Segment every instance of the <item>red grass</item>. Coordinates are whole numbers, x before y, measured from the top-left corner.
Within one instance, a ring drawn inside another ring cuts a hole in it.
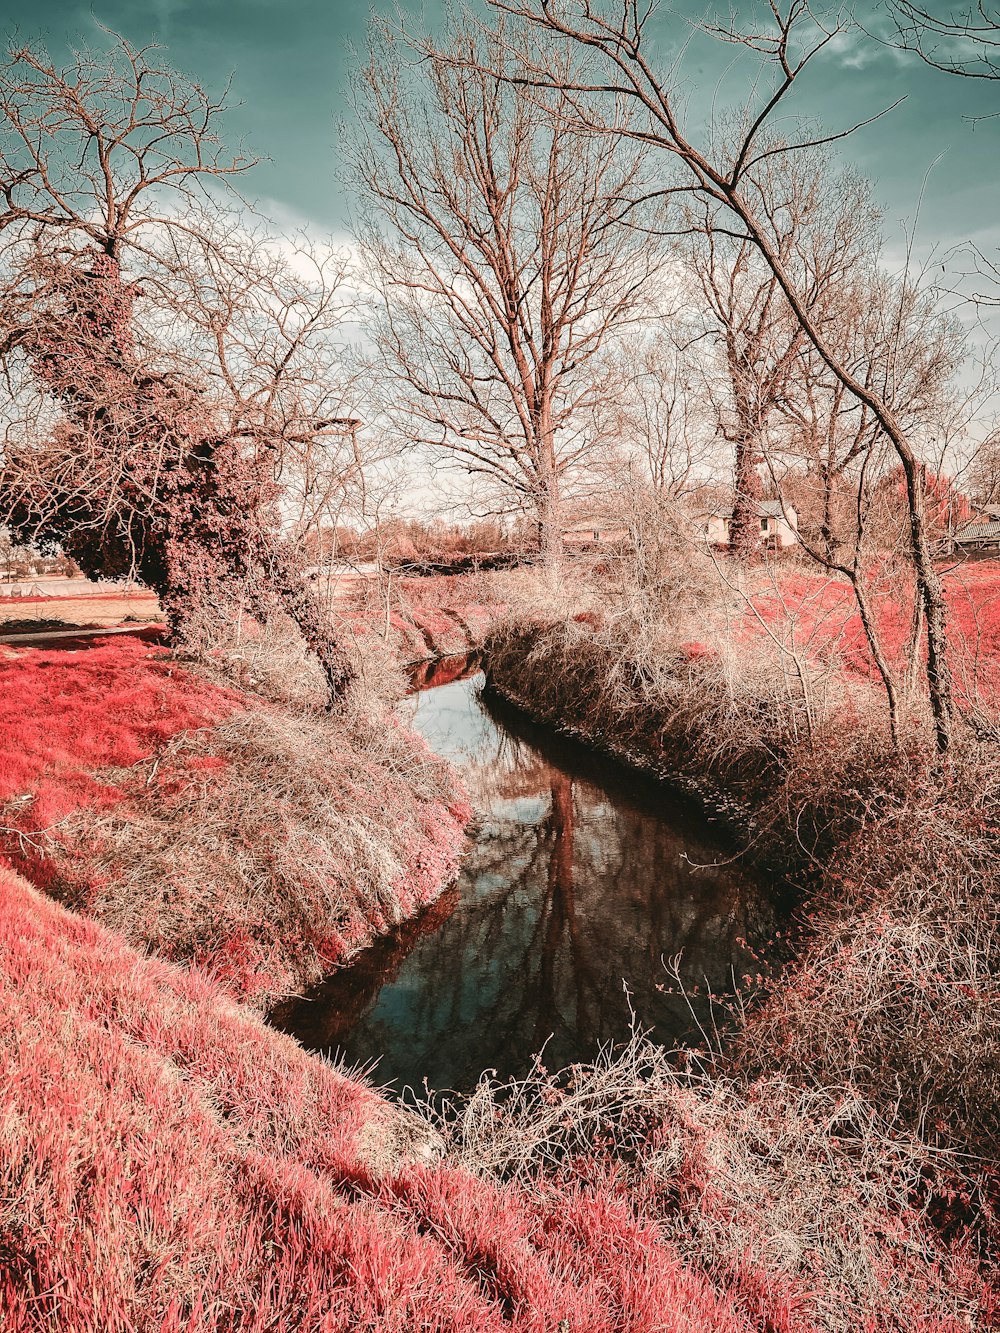
[[[147,757],[179,731],[211,725],[242,707],[240,697],[181,670],[158,649],[124,634],[109,640],[94,639],[83,650],[0,649],[0,804],[29,797],[31,827],[44,829],[83,804],[100,805],[116,800],[120,793],[93,779],[93,770],[130,766]]]
[[[773,589],[764,589],[754,598],[754,610],[746,613],[743,623],[745,632],[756,635],[766,634],[761,622],[779,636],[790,636],[798,647],[816,656],[835,650],[850,673],[873,681],[878,679],[849,584],[817,573],[797,571],[781,575]],[[951,655],[960,699],[967,703],[977,701],[994,707],[1000,700],[1000,567],[993,561],[953,569],[945,575]],[[894,668],[901,669],[910,626],[910,595],[902,599],[899,584],[891,578],[873,579],[872,594],[887,655]]]
[[[121,636],[76,652],[23,649],[0,658],[0,844],[18,870],[58,899],[125,932],[130,942],[174,961],[193,961],[212,971],[236,996],[264,1007],[313,983],[375,937],[432,902],[456,873],[469,811],[457,797],[449,802],[415,789],[406,772],[422,764],[418,740],[402,735],[394,753],[400,772],[334,728],[300,734],[303,723],[291,719],[287,748],[309,741],[300,753],[232,745],[214,727],[248,706],[253,716],[245,737],[262,737],[285,717],[275,706],[209,684],[136,639]],[[357,810],[381,813],[386,837],[359,835]],[[180,750],[164,755],[164,742],[191,730]],[[311,801],[326,812],[318,825],[305,824]],[[357,847],[359,836],[366,863],[341,848]],[[136,889],[137,866],[149,883]],[[244,811],[242,824],[229,818],[229,811]],[[155,754],[157,763],[128,769]]]
[[[789,1279],[748,1266],[713,1283],[685,1266],[643,1205],[606,1169],[583,1161],[530,1189],[486,1183],[448,1164],[421,1164],[412,1150],[427,1130],[233,1004],[214,979],[144,956],[93,922],[72,915],[0,866],[0,1327],[13,1333],[124,1333],[131,1330],[224,1331],[444,1330],[597,1333],[813,1333]],[[25,651],[4,657],[1,740],[21,751],[1,772],[0,801],[31,794],[30,814],[120,803],[123,793],[96,780],[93,773],[137,763],[181,729],[212,725],[242,706],[242,697],[200,681],[137,641],[122,638],[78,653]],[[441,840],[442,807],[431,801],[419,814],[411,867],[396,893],[404,913],[435,896],[449,868],[458,810]],[[232,932],[226,945],[236,988],[261,960],[250,940]],[[370,915],[355,925],[375,931],[387,923]],[[711,1179],[695,1206],[712,1207]]]
[[[680,1333],[745,1333],[752,1328],[703,1278],[685,1270],[671,1248],[614,1191],[584,1184],[533,1194],[486,1185],[449,1166],[416,1165],[407,1157],[414,1130],[390,1105],[226,1001],[207,979],[140,956],[96,925],[75,917],[0,870],[0,1070],[4,1091],[0,1141],[0,1317],[5,1333],[120,1333],[137,1329],[186,1330],[493,1330]]]

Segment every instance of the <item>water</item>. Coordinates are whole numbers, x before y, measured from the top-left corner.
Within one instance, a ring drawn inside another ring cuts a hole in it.
[[[376,1081],[402,1087],[468,1090],[486,1068],[504,1077],[525,1073],[539,1050],[548,1069],[591,1058],[605,1042],[626,1038],[634,1021],[666,1044],[699,1040],[698,1024],[711,1022],[704,989],[731,991],[733,979],[757,972],[755,957],[773,933],[777,915],[763,886],[737,864],[704,821],[670,794],[528,724],[510,710],[482,703],[482,674],[412,695],[403,707],[412,726],[461,773],[476,809],[470,848],[458,882],[430,911],[374,946],[282,1014],[278,1021],[307,1045],[374,1068]],[[678,954],[686,987],[700,988],[690,1008],[664,966]]]

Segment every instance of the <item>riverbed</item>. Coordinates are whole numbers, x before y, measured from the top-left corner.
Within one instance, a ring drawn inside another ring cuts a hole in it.
[[[780,917],[766,883],[752,873],[699,812],[665,787],[628,773],[484,698],[482,672],[413,694],[401,707],[407,722],[460,772],[474,805],[468,852],[458,881],[432,909],[375,944],[276,1019],[310,1048],[339,1056],[394,1088],[469,1090],[486,1069],[504,1078],[526,1073],[537,1054],[549,1070],[591,1059],[605,1043],[623,1041],[636,1025],[664,1044],[716,1042],[715,1023],[725,1012],[706,995],[731,993],[745,975],[755,976]]]

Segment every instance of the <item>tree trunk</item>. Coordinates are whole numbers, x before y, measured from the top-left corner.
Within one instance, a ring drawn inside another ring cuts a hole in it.
[[[263,586],[256,590],[259,613],[266,614],[268,600],[276,600],[298,627],[308,648],[318,660],[326,681],[328,693],[328,707],[333,710],[342,705],[344,693],[357,676],[357,671],[338,642],[336,632],[319,601],[303,580],[299,562],[292,559],[286,550],[278,548],[270,556]]]
[[[909,634],[905,658],[906,666],[905,686],[907,700],[912,700],[917,686],[917,678],[920,665],[920,653],[921,643],[925,633],[925,621],[924,606],[918,591],[915,587],[914,593]]]
[[[890,730],[894,747],[898,749],[900,744],[899,719],[899,697],[891,667],[883,651],[877,628],[877,616],[870,605],[861,574],[856,562],[849,575],[853,587],[861,621],[868,645],[885,690],[889,714]]]
[[[539,432],[539,483],[537,509],[540,552],[547,581],[554,589],[561,583],[564,561],[564,548],[558,471],[555,462],[553,435],[547,411],[542,411]]]
[[[947,661],[946,610],[943,588],[933,557],[927,533],[925,489],[925,469],[911,457],[902,459],[910,513],[911,536],[918,597],[924,611],[927,649],[926,672],[937,747],[942,754],[950,748],[952,741],[954,706],[950,668]]]
[[[757,455],[756,440],[751,433],[741,434],[736,443],[735,452],[733,508],[729,531],[730,552],[738,559],[747,563],[759,555],[761,548],[760,506],[762,495],[762,487],[756,465]]]

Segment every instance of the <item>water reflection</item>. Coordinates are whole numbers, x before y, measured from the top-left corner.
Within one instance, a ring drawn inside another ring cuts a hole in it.
[[[628,1035],[630,1010],[666,1044],[697,1034],[687,1002],[669,993],[663,959],[682,953],[682,973],[690,983],[728,989],[733,975],[753,970],[740,939],[759,945],[773,932],[774,911],[758,883],[733,865],[690,811],[589,756],[544,737],[506,711],[481,705],[478,675],[416,695],[405,704],[411,722],[435,750],[461,769],[477,813],[473,841],[458,884],[432,911],[373,948],[283,1015],[280,1023],[314,1049],[341,1050],[354,1062],[378,1061],[377,1079],[418,1086],[469,1088],[485,1067],[506,1075],[524,1071],[544,1044],[549,1067],[589,1058],[601,1043]]]

